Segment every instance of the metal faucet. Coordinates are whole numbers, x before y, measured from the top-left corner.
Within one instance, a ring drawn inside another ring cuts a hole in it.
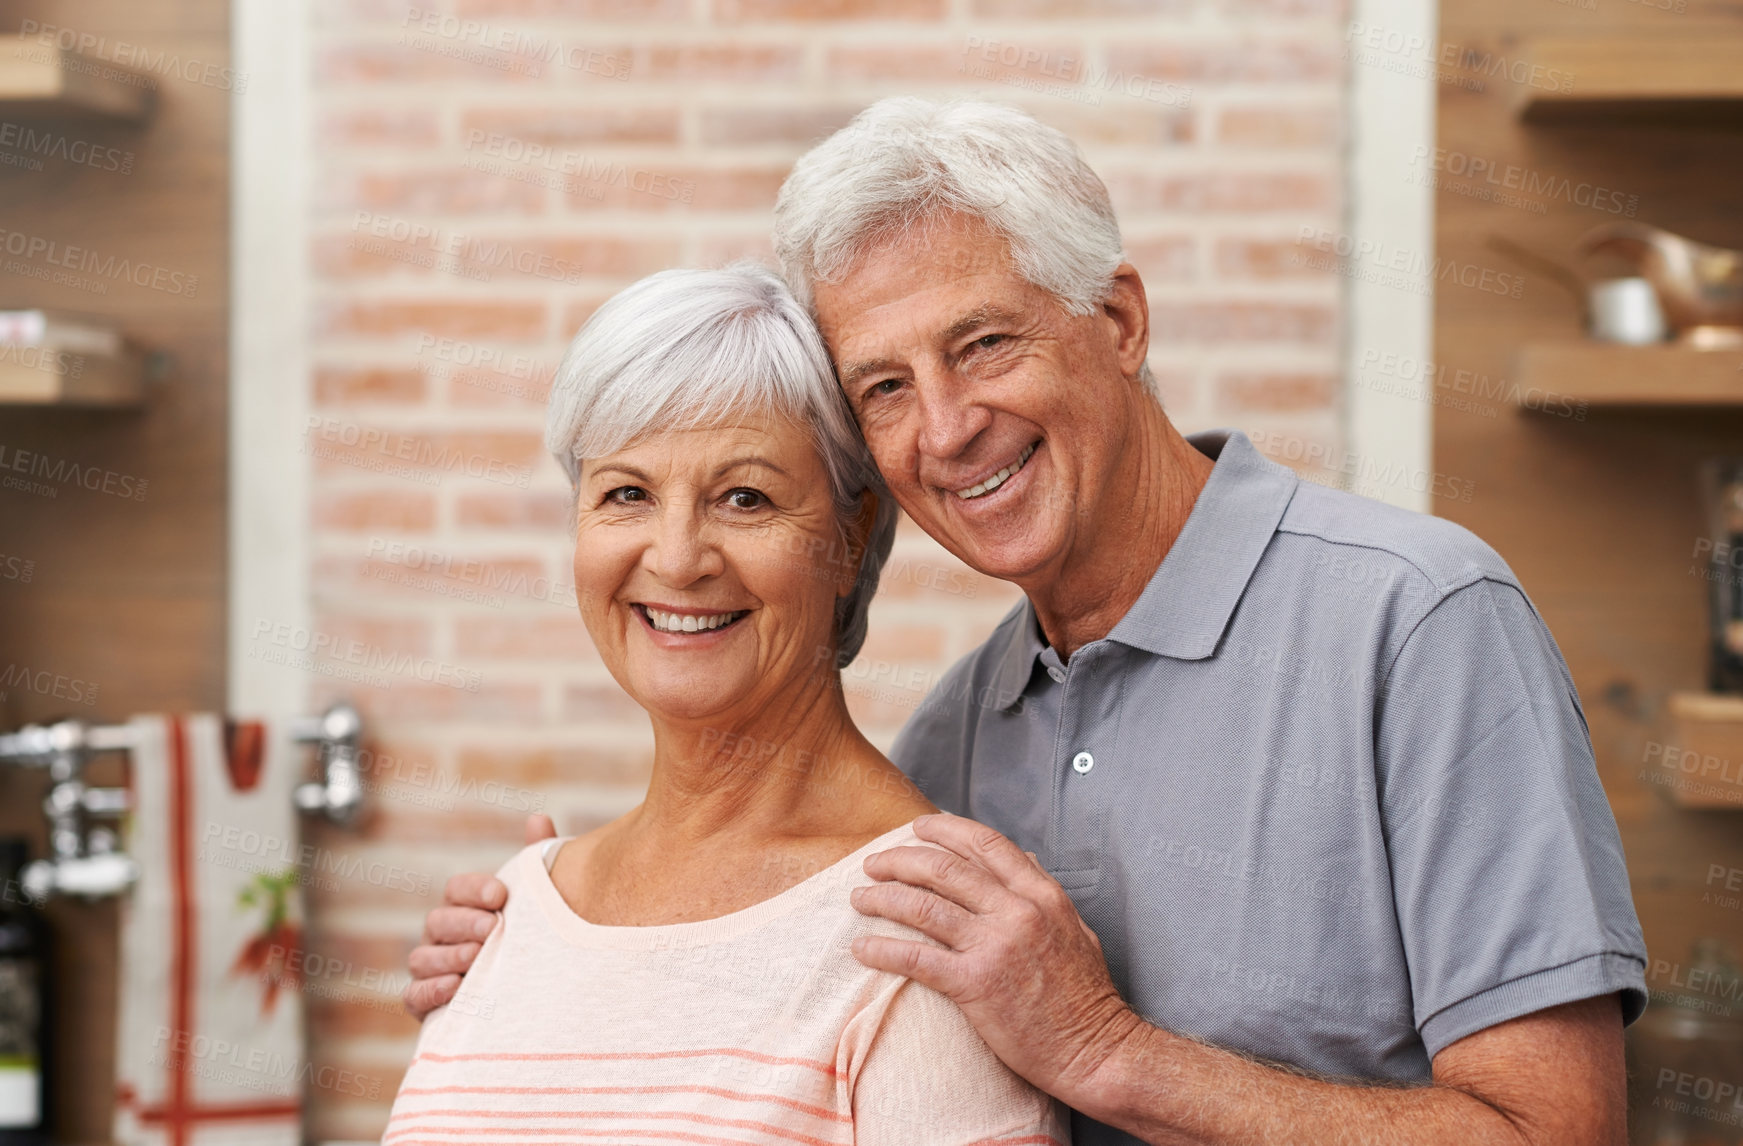
[[[95,819],[111,820],[123,814],[131,804],[126,788],[89,787],[82,778],[90,757],[99,752],[132,749],[134,731],[128,726],[93,727],[75,719],[46,726],[30,725],[11,735],[0,735],[0,761],[47,769],[52,784],[42,804],[48,823],[49,859],[34,860],[20,872],[19,881],[26,896],[39,900],[56,893],[91,898],[121,894],[139,877],[139,863],[119,850],[118,835],[111,824],[91,822]]]
[[[291,737],[299,743],[319,743],[319,780],[300,784],[293,793],[296,806],[303,812],[320,813],[341,827],[349,826],[361,811],[364,795],[361,770],[359,765],[362,719],[356,708],[341,700],[320,716],[300,718],[291,723]]]

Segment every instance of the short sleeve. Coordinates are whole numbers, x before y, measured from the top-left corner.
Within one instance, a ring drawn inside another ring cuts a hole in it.
[[[1409,632],[1376,701],[1376,767],[1397,911],[1408,963],[1416,1022],[1430,1056],[1469,1034],[1550,1006],[1620,992],[1627,1023],[1645,1008],[1645,947],[1632,901],[1619,833],[1597,773],[1586,724],[1566,665],[1540,617],[1516,586],[1485,578],[1446,595]]]
[[[855,1146],[967,1146],[971,1143],[1034,1146],[1069,1146],[1070,1136],[1063,1108],[1008,1069],[991,1051],[951,1000],[910,980],[902,984],[886,1012],[857,1077],[852,1100]]]

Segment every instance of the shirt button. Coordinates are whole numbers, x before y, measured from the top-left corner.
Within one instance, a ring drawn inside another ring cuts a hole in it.
[[[1072,760],[1072,766],[1077,773],[1082,774],[1088,773],[1094,765],[1094,758],[1089,752],[1085,751],[1075,755]]]
[[[1048,666],[1047,671],[1048,675],[1057,683],[1064,683],[1066,675],[1064,671],[1056,667]]]

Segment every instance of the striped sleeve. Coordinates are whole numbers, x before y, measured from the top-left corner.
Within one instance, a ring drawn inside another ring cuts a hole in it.
[[[911,980],[901,987],[886,1012],[855,1081],[852,1101],[855,1146],[1068,1146],[1070,1139],[1063,1107],[1009,1070],[991,1051],[953,1001]]]

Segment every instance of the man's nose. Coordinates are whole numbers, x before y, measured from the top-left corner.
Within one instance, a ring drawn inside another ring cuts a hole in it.
[[[719,548],[714,542],[707,524],[699,513],[687,506],[669,506],[661,513],[653,541],[644,552],[643,565],[666,585],[681,588],[722,572],[724,563]]]
[[[953,459],[991,422],[991,412],[975,398],[972,386],[952,371],[941,369],[914,379],[920,420],[917,447],[922,456],[943,459]]]

